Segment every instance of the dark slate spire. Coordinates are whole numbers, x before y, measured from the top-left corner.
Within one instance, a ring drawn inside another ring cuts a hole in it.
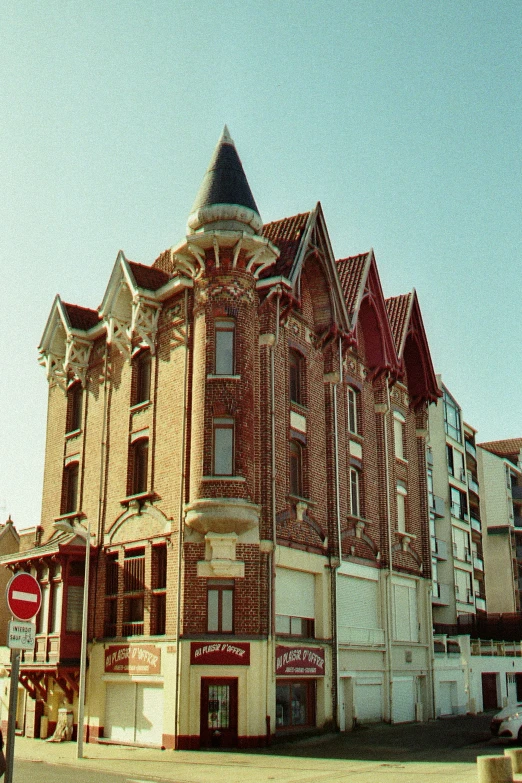
[[[239,157],[226,125],[215,150],[191,211],[188,221],[188,228],[191,233],[214,229],[247,231],[251,233],[261,233],[262,223],[258,209],[252,194]]]

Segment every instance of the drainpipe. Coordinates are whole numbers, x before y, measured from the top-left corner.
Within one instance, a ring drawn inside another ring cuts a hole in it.
[[[174,748],[178,749],[180,702],[180,677],[181,673],[180,650],[181,606],[182,549],[183,545],[184,521],[183,517],[186,473],[186,426],[188,414],[187,408],[188,392],[188,336],[189,330],[188,307],[188,292],[186,288],[184,294],[185,324],[184,346],[185,350],[182,429],[181,456],[180,489],[178,545],[177,578],[177,597],[176,650],[176,666],[174,712]]]
[[[387,397],[385,411],[383,417],[385,464],[386,502],[387,530],[388,558],[387,591],[386,589],[387,604],[386,622],[387,638],[387,643],[386,647],[387,659],[389,698],[389,711],[390,723],[392,722],[393,708],[393,674],[392,651],[393,627],[393,618],[392,613],[394,608],[393,599],[393,586],[392,582],[393,574],[392,524],[390,505],[390,477],[388,443],[388,429],[391,409],[390,392],[390,378],[388,374],[385,379]]]
[[[269,619],[267,653],[266,702],[267,745],[270,741],[271,734],[269,708],[270,696],[270,690],[275,679],[275,649],[274,645],[275,631],[275,606],[276,552],[277,528],[276,516],[277,512],[276,499],[276,488],[277,468],[276,464],[275,411],[275,350],[279,341],[280,302],[282,294],[281,286],[277,286],[275,291],[276,299],[276,325],[274,341],[269,347],[270,355],[270,409],[271,431],[271,503],[272,537],[273,547],[270,556],[270,588],[268,592],[269,609],[268,614]]]
[[[338,558],[330,557],[331,567],[331,588],[332,594],[331,598],[333,619],[333,645],[332,649],[333,665],[332,675],[335,683],[334,695],[335,699],[334,704],[337,729],[340,729],[340,680],[337,601],[337,572],[342,560],[341,535],[340,491],[339,458],[338,419],[337,386],[342,383],[343,377],[342,354],[342,342],[339,336],[339,368],[338,381],[333,384],[334,444],[335,501],[336,505],[336,516],[338,547]]]

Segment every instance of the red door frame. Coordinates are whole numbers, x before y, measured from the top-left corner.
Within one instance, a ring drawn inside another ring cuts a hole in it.
[[[238,728],[237,724],[238,710],[238,678],[222,678],[201,677],[200,725],[200,747],[237,747],[238,741]],[[217,729],[209,728],[208,724],[209,706],[209,686],[228,686],[229,705],[228,710],[229,714],[228,727],[221,727]]]

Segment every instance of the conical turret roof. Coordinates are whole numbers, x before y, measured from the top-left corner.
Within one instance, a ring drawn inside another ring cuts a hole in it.
[[[191,233],[219,228],[227,230],[240,230],[252,233],[261,233],[262,221],[236,149],[227,127],[225,126],[197,195],[188,220],[188,228]]]

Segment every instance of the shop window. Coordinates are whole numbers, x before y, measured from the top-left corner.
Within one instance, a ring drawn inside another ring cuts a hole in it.
[[[314,722],[315,683],[311,681],[289,682],[278,681],[276,687],[276,729],[311,726]]]
[[[350,468],[350,511],[352,516],[361,517],[360,473],[356,468]]]
[[[235,323],[232,321],[219,319],[214,322],[215,334],[215,358],[214,371],[216,375],[234,375],[235,345]]]
[[[397,507],[397,530],[400,532],[405,533],[407,529],[407,489],[403,482],[397,482],[397,493],[396,497]]]
[[[207,585],[207,632],[212,633],[232,633],[234,626],[234,580],[208,580]]]
[[[167,548],[166,544],[154,545],[152,551],[152,604],[151,633],[155,635],[161,635],[165,634],[166,628],[166,597],[167,575]]]
[[[358,417],[359,409],[359,398],[358,393],[353,387],[348,387],[347,393],[348,411],[348,423],[349,431],[354,434],[359,433]]]
[[[234,419],[227,417],[220,417],[213,420],[213,475],[218,476],[226,476],[234,474]]]
[[[62,514],[72,514],[78,510],[79,467],[79,462],[71,462],[65,467],[63,475],[62,506]]]
[[[83,395],[83,389],[80,381],[78,381],[71,384],[67,391],[67,415],[66,432],[69,433],[77,431],[81,429],[82,425]]]
[[[152,357],[149,350],[145,349],[136,354],[133,360],[132,397],[132,406],[150,401]]]
[[[305,405],[304,394],[304,373],[305,361],[303,356],[294,350],[289,350],[289,387],[290,401],[300,405]]]
[[[308,638],[314,638],[314,618],[296,617],[276,614],[276,634],[281,635]]]
[[[132,550],[126,550],[124,558],[124,567],[123,578],[124,586],[123,609],[123,623],[122,632],[123,636],[143,635],[144,629],[145,553],[144,547]]]
[[[149,443],[148,438],[139,438],[131,444],[130,451],[130,468],[131,480],[130,495],[135,495],[145,493],[148,488],[148,449]]]
[[[290,473],[290,494],[299,497],[304,497],[303,466],[303,447],[297,440],[291,440],[289,445]]]
[[[393,415],[394,436],[395,454],[396,458],[403,460],[406,460],[405,439],[405,425],[406,419],[400,412],[395,411]]]

